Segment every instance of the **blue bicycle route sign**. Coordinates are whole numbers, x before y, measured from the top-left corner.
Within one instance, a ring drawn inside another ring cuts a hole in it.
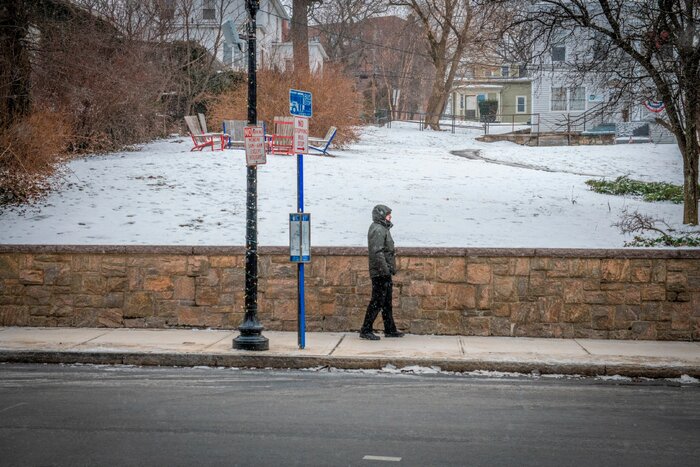
[[[306,117],[312,117],[312,93],[293,89],[290,89],[289,97],[290,109],[290,114],[295,116]]]

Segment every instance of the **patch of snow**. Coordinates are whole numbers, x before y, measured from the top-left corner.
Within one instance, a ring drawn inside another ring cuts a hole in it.
[[[682,183],[682,159],[677,146],[647,144],[608,146],[526,147],[507,142],[485,143],[475,140],[483,131],[464,127],[452,132],[419,131],[416,124],[394,122],[391,128],[363,127],[360,141],[344,150],[333,150],[334,157],[304,156],[305,210],[312,213],[313,244],[317,246],[364,246],[373,206],[381,203],[392,207],[395,227],[392,231],[397,246],[474,247],[543,247],[608,248],[621,247],[627,238],[613,225],[625,209],[665,219],[674,228],[682,228],[682,205],[645,202],[639,199],[593,193],[585,184],[589,173],[608,180],[624,175],[643,180]],[[171,138],[147,144],[137,150],[85,157],[69,162],[63,187],[34,206],[0,212],[0,244],[116,244],[245,245],[246,166],[243,150],[190,152],[191,142],[183,138]],[[272,155],[258,170],[258,240],[260,245],[289,245],[288,213],[296,211],[296,157]],[[469,148],[489,160],[542,167],[547,171],[467,159],[450,153]]]
[[[684,374],[680,376],[682,377],[676,378],[667,378],[668,381],[679,382],[677,383],[684,384],[700,384],[700,380],[686,374]]]

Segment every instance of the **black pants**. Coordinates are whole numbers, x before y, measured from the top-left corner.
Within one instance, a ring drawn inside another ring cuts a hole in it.
[[[373,324],[380,310],[384,324],[384,331],[390,333],[396,332],[396,327],[393,317],[392,302],[393,284],[391,276],[381,276],[372,278],[372,293],[370,302],[367,309],[363,325],[360,332],[365,333],[373,331]]]

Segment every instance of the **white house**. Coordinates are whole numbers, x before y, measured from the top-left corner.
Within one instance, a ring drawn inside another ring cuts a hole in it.
[[[548,50],[537,50],[542,58],[538,68],[533,70],[531,96],[533,119],[533,132],[597,131],[614,133],[620,140],[619,136],[630,137],[638,127],[647,126],[648,139],[655,142],[673,142],[671,134],[653,121],[660,114],[651,112],[642,102],[628,102],[613,106],[607,105],[610,96],[614,91],[603,84],[605,76],[599,77],[594,72],[583,76],[575,71],[574,63],[582,59],[595,60],[598,53],[604,53],[590,34],[576,31],[559,34],[560,40],[554,41]]]
[[[271,61],[275,67],[281,71],[289,70],[293,69],[293,47],[292,42],[278,42],[272,44]],[[324,48],[318,39],[310,39],[308,44],[309,58],[309,66],[312,72],[318,72],[322,71],[325,60],[329,58]]]
[[[199,43],[214,55],[221,64],[239,71],[247,70],[246,32],[247,14],[245,7],[245,0],[192,0],[181,2],[174,0],[159,0],[162,2],[161,15],[173,20],[173,32],[169,35],[175,40],[193,40]],[[259,9],[256,16],[257,62],[259,68],[270,66],[272,45],[282,40],[283,23],[291,19],[279,0],[261,0]]]
[[[164,12],[175,19],[179,26],[173,34],[173,38],[195,40],[201,44],[215,56],[223,65],[238,71],[247,71],[247,47],[246,34],[247,14],[244,0],[190,0],[186,2],[177,2],[173,0],[164,0]],[[258,68],[276,68],[282,70],[288,67],[288,63],[292,56],[292,42],[283,42],[283,33],[285,26],[291,19],[280,0],[261,0],[259,9],[256,16],[257,64]],[[310,65],[312,69],[321,70],[328,56],[318,40],[309,40]]]

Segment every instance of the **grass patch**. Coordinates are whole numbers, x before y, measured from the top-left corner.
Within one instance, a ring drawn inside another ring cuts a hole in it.
[[[595,192],[604,194],[642,196],[644,200],[649,202],[662,201],[669,201],[676,204],[683,204],[683,187],[679,185],[663,182],[645,182],[631,179],[627,176],[620,176],[613,181],[599,180],[587,180],[585,183]],[[700,185],[698,188],[700,194]]]
[[[624,244],[627,247],[655,247],[659,246],[676,247],[700,247],[700,237],[693,235],[685,235],[675,236],[664,234],[659,237],[651,238],[640,236],[634,236],[633,240]]]

